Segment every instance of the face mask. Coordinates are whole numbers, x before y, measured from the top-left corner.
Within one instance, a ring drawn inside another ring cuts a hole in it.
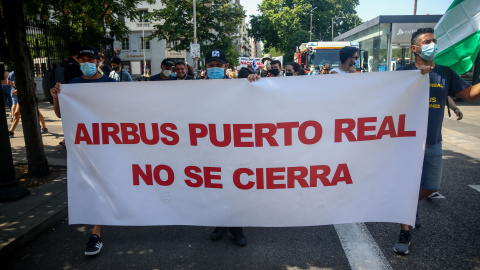
[[[102,60],[99,64],[99,66],[103,66],[103,62]]]
[[[174,72],[170,74],[173,76],[176,77],[178,75]]]
[[[427,61],[433,60],[434,59],[438,49],[437,44],[433,43],[429,43],[431,44],[421,46],[422,50],[422,51],[419,55],[421,58]]]
[[[280,75],[282,75],[283,77],[284,73],[283,71],[282,71],[280,71]]]
[[[293,76],[293,73],[285,73],[285,76]]]
[[[91,77],[95,75],[97,71],[97,65],[94,63],[80,63],[80,68],[83,74],[87,77]]]
[[[270,73],[274,76],[275,76],[275,77],[279,75],[280,71],[277,69],[273,69],[269,71],[271,72]]]
[[[165,70],[162,72],[165,77],[169,77],[171,73],[171,71],[169,70]]]
[[[113,71],[118,71],[119,69],[118,65],[117,67],[111,69],[115,70]]]
[[[207,75],[209,79],[223,79],[225,74],[225,70],[222,68],[217,67],[207,68]]]
[[[355,62],[354,66],[357,68],[360,66],[360,61],[358,58]]]

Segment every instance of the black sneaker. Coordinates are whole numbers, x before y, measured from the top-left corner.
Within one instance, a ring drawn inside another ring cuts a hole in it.
[[[103,245],[101,239],[98,235],[94,234],[92,234],[89,239],[85,253],[85,255],[87,255],[89,256],[98,254],[100,252]]]
[[[227,228],[225,227],[216,227],[212,233],[211,234],[211,240],[217,240],[221,239],[226,232],[227,232]]]
[[[231,232],[233,236],[233,241],[239,246],[246,246],[247,244],[247,240],[242,231],[232,230],[231,231]]]
[[[412,232],[408,231],[401,230],[399,238],[395,244],[393,249],[396,253],[404,255],[408,254],[409,250],[409,246],[411,243],[411,233]]]

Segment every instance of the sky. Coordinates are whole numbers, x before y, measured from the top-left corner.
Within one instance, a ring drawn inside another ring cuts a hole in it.
[[[374,18],[380,15],[413,15],[414,0],[405,0],[401,1],[395,0],[360,0],[360,4],[356,8],[358,16],[365,22]],[[446,13],[445,12],[453,1],[454,0],[417,0],[417,15],[422,15],[429,14],[433,15]],[[244,5],[248,19],[250,15],[258,15],[257,7],[263,0],[240,0],[241,5]]]

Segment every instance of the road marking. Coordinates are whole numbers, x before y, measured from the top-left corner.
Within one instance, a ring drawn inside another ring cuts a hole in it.
[[[353,223],[351,224],[346,224],[334,225],[336,231],[341,243],[350,265],[351,269],[355,270],[380,269],[390,270],[392,268],[386,259],[383,253],[378,246],[364,223]]]
[[[480,192],[480,185],[469,185],[470,187]]]

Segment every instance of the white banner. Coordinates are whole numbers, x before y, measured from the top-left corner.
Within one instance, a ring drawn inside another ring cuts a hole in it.
[[[418,71],[270,78],[264,78],[249,84],[245,79],[190,81],[80,84],[62,85],[60,103],[68,156],[69,220],[71,224],[130,225],[266,226],[271,227],[320,225],[359,222],[389,222],[414,224],[427,126],[429,79]]]

